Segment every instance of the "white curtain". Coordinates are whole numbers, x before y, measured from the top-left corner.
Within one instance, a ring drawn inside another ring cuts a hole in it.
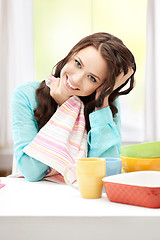
[[[13,90],[16,86],[28,81],[34,81],[35,78],[34,73],[34,65],[33,32],[33,0],[0,0],[0,150],[11,148],[13,144],[12,141],[11,118],[11,98]]]
[[[146,68],[146,118],[145,116],[146,122],[146,141],[160,141],[160,1],[158,0],[148,0],[147,19],[147,45]]]

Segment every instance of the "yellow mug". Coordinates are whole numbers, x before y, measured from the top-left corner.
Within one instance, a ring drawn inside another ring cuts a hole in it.
[[[73,187],[75,186],[68,181],[67,176],[67,169],[71,167],[75,169],[77,177],[78,184],[78,188],[80,191],[82,197],[85,198],[92,199],[101,198],[102,194],[103,185],[102,178],[105,177],[106,173],[106,162],[104,158],[81,158],[83,159],[78,159],[75,165],[68,165],[65,170],[64,174],[64,178],[67,184],[68,184]]]

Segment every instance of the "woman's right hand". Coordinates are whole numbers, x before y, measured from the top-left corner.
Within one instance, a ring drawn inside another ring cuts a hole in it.
[[[56,78],[54,76],[52,82],[51,80],[50,89],[50,94],[52,98],[56,101],[59,106],[63,104],[63,103],[69,99],[69,97],[67,97],[61,92],[60,83],[60,78]]]

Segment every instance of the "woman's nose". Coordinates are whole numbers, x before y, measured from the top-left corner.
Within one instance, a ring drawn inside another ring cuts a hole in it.
[[[73,74],[72,77],[73,85],[74,83],[77,87],[81,85],[84,78],[84,74],[82,73],[75,73],[77,74]]]

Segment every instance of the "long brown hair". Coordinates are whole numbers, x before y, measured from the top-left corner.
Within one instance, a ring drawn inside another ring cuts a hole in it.
[[[103,84],[103,87],[98,99],[95,100],[95,95],[96,91],[90,95],[85,97],[80,97],[83,102],[85,106],[85,112],[86,128],[88,132],[90,129],[89,118],[89,114],[93,111],[95,107],[101,107],[103,103],[105,96],[109,95],[109,104],[114,118],[118,110],[114,104],[114,100],[120,95],[124,95],[129,93],[133,89],[134,83],[134,74],[136,70],[136,65],[135,60],[133,55],[130,51],[123,43],[120,39],[110,34],[103,32],[99,32],[88,36],[79,41],[70,51],[66,57],[56,64],[52,71],[52,75],[56,77],[60,77],[60,72],[64,66],[74,54],[85,48],[89,46],[94,46],[98,50],[99,50],[102,56],[107,63],[108,69],[106,78]],[[38,106],[34,112],[34,116],[38,123],[39,129],[43,127],[55,112],[57,108],[57,104],[54,99],[50,95],[50,89],[46,86],[45,81],[42,81],[39,88],[36,90],[36,94],[38,102]],[[134,71],[131,77],[122,85],[118,88],[113,91],[114,86],[116,77],[120,74],[122,70],[126,74],[130,66]],[[129,87],[123,91],[119,91],[128,83],[129,81]],[[55,70],[53,74],[54,68]]]

